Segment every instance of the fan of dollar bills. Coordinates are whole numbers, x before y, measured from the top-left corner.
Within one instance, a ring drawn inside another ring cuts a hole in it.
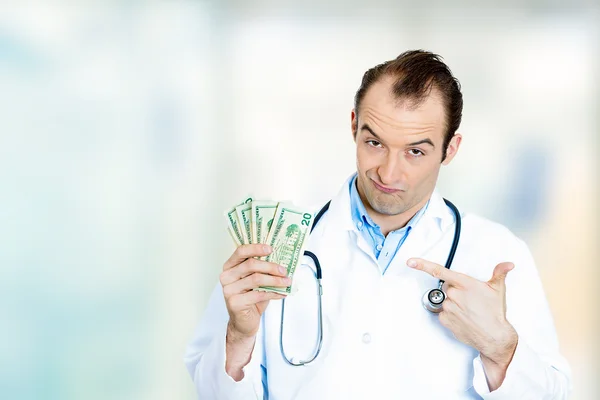
[[[287,275],[292,279],[296,268],[301,260],[313,220],[313,214],[290,203],[284,202],[254,200],[248,197],[244,202],[226,211],[227,228],[236,246],[244,244],[256,244],[261,243],[269,245],[273,249],[272,253],[261,259],[281,265],[287,269]],[[292,291],[293,282],[289,287],[259,287],[257,290],[288,294]]]

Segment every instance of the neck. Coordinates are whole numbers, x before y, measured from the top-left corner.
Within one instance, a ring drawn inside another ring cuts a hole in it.
[[[409,209],[397,215],[390,215],[382,214],[374,210],[361,192],[358,190],[362,202],[370,218],[380,227],[382,233],[386,238],[388,233],[405,227],[408,223],[417,213],[422,208],[423,208],[431,196],[431,193]]]

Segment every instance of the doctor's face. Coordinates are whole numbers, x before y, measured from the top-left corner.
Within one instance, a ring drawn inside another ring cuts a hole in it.
[[[435,187],[441,164],[447,164],[452,160],[460,143],[461,135],[455,135],[448,146],[446,157],[442,162],[444,136],[446,129],[444,105],[438,92],[434,88],[428,97],[416,107],[410,99],[396,99],[391,92],[393,80],[385,77],[368,89],[358,111],[358,119],[354,110],[352,114],[352,128],[355,138],[357,153],[357,187],[367,210],[375,213],[374,217],[392,216],[407,213],[412,214],[417,212],[428,200]]]

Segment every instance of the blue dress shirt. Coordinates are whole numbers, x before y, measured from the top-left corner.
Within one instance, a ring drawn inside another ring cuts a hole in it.
[[[362,201],[359,195],[356,185],[357,176],[351,179],[349,188],[352,218],[354,224],[372,250],[383,274],[384,274],[393,258],[408,236],[412,228],[420,219],[427,208],[429,202],[415,214],[411,220],[402,228],[391,232],[385,237],[382,233],[380,227],[370,218]]]

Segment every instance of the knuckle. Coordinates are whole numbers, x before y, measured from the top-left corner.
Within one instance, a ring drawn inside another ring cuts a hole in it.
[[[443,302],[442,307],[443,312],[439,314],[441,315],[444,314],[444,319],[447,318],[447,313],[450,312],[451,308],[451,301],[448,299],[447,299]]]
[[[249,248],[253,256],[257,256],[258,257],[266,255],[263,249],[263,245],[261,244],[251,244]]]
[[[227,260],[227,261],[223,263],[222,267],[222,271],[223,271],[227,270],[231,263],[230,264],[230,260]]]
[[[456,309],[456,304],[452,299],[448,298],[443,302],[442,309],[446,315],[446,319],[448,316],[448,314],[453,313]]]
[[[246,272],[255,270],[256,268],[256,266],[257,260],[253,258],[249,258],[243,263],[246,271]]]
[[[263,267],[264,261],[259,259],[260,258],[251,258],[251,264],[256,271],[261,270]]]
[[[250,270],[250,269],[249,265],[247,261],[244,262],[238,265],[238,274],[239,272],[242,276],[247,274]]]
[[[444,307],[442,311],[442,312],[439,313],[439,320],[441,324],[445,327],[448,327],[450,324],[450,320],[448,312]],[[446,304],[445,302],[444,305]]]
[[[444,303],[442,311],[438,314],[438,318],[440,322],[443,325],[446,319],[446,316],[445,303]]]
[[[447,299],[454,299],[456,296],[456,289],[452,287],[448,287],[445,292],[446,292],[446,295]]]
[[[226,300],[230,298],[231,297],[233,293],[231,292],[233,291],[231,287],[231,285],[228,285],[223,287],[223,293],[224,297]]]
[[[270,273],[274,275],[279,275],[281,274],[279,270],[279,265],[273,263],[270,267]]]
[[[249,245],[243,244],[239,246],[238,246],[235,251],[234,253],[238,256],[241,257],[245,257],[245,256],[247,253],[247,246]]]
[[[441,325],[447,328],[449,326],[447,317],[446,316],[442,311],[439,316],[439,321]]]
[[[442,271],[441,267],[437,266],[434,266],[432,270],[432,276],[435,278],[440,279],[442,276]]]
[[[250,276],[250,279],[253,285],[258,286],[259,286],[262,281],[262,277],[260,274],[256,273],[255,273]]]
[[[266,295],[269,293],[262,291],[252,291],[248,293],[248,303],[251,304],[255,304],[259,302],[266,300]]]
[[[231,296],[226,302],[227,307],[230,311],[234,311],[237,310],[239,302],[239,300],[237,296]]]

